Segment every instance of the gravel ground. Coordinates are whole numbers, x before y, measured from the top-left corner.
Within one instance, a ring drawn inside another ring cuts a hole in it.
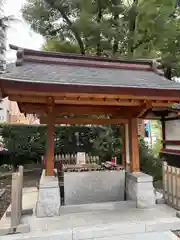
[[[3,179],[0,179],[0,189],[6,189],[4,193],[0,198],[0,220],[3,215],[11,202],[11,176],[8,176]],[[25,173],[24,174],[24,187],[35,187],[37,186],[40,179],[41,172],[40,170],[36,170],[36,171]]]

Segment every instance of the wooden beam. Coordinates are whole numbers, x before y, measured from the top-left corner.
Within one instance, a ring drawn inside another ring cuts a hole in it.
[[[167,145],[173,145],[180,146],[180,140],[162,140],[163,146],[163,148],[165,148],[164,145],[166,146]]]
[[[171,154],[180,155],[180,150],[170,149],[166,149],[162,148],[160,152],[163,153]]]
[[[128,122],[128,120],[126,119],[119,119],[111,118],[113,119],[103,118],[71,118],[56,118],[55,123],[56,124],[69,124],[67,125],[76,124],[82,124],[86,125],[87,124],[98,125],[115,124],[123,124]],[[40,123],[43,124],[47,124],[48,120],[47,118],[40,118]]]
[[[164,120],[165,122],[168,121],[172,121],[179,120],[180,118],[180,116],[176,116],[176,117],[165,118]]]
[[[152,108],[152,102],[147,102],[144,104],[143,105],[139,110],[137,113],[137,116],[134,117],[139,118],[140,118],[144,116],[148,110]]]
[[[47,105],[43,104],[39,104],[25,103],[21,103],[19,102],[18,104],[22,113],[26,112],[28,114],[39,114],[43,116],[46,114],[47,109]]]
[[[118,99],[118,98],[123,100],[126,99],[130,99],[148,101],[164,101],[168,102],[169,101],[180,103],[180,97],[174,97],[172,93],[172,95],[170,94],[166,97],[166,101],[164,97],[157,94],[156,96],[148,96],[147,92],[145,92],[146,90],[141,89],[141,92],[143,92],[143,95],[133,94],[134,95],[128,94],[116,94],[110,93],[112,94],[102,93],[89,93],[83,92],[85,93],[73,92],[63,92],[57,91],[59,92],[45,91],[38,91],[36,92],[28,90],[17,89],[7,88],[2,89],[10,96],[13,95],[17,95],[22,94],[26,96],[44,96],[44,97],[48,96],[52,96],[56,98],[63,97],[70,98],[74,98],[78,97],[83,98],[98,98],[105,99],[103,98],[114,99]]]
[[[121,106],[95,106],[77,105],[57,105],[57,103],[54,107],[54,112],[56,116],[59,115],[66,115],[70,114],[81,115],[111,115],[115,117],[124,118],[128,118],[133,117],[134,113],[136,115],[138,109],[140,112],[139,108],[135,107],[127,106],[129,107]],[[24,103],[19,103],[23,112],[30,113],[30,114],[35,113],[41,115],[42,117],[46,115],[47,115],[47,105],[45,104]]]
[[[171,107],[176,105],[177,103],[178,102],[168,101],[170,102],[165,101],[161,100],[163,101],[152,101],[152,107]]]
[[[14,101],[21,103],[44,103],[44,104],[47,103],[47,97],[38,96],[34,96],[18,95],[9,95],[9,100]]]
[[[119,115],[117,114],[122,113],[125,115],[131,108],[131,107],[128,109],[124,107],[116,106],[115,107],[111,106],[98,106],[76,105],[55,105],[54,107],[54,111],[57,116],[59,114],[64,115],[73,114],[77,115],[80,114],[95,115],[99,115],[110,114]],[[41,114],[46,113],[47,108],[46,104],[42,104],[24,103],[20,103],[22,110],[28,113],[37,113]]]
[[[0,101],[3,97],[3,93],[1,87],[0,90]]]
[[[71,104],[80,105],[91,105],[108,106],[138,106],[142,104],[143,103],[139,100],[122,100],[118,99],[110,100],[105,98],[103,99],[90,99],[77,98],[73,99],[65,99],[57,100],[56,98],[55,102],[56,104],[60,104],[73,105]]]
[[[65,96],[60,98],[58,97],[54,97],[55,104],[68,105],[77,105],[100,106],[141,106],[147,102],[146,100],[133,99],[113,98],[107,97],[101,98],[99,95],[97,98],[91,97],[84,97],[78,96],[71,98],[73,97],[65,97]],[[10,95],[9,98],[11,101],[15,101],[19,103],[35,103],[46,104],[47,102],[47,96],[35,96],[37,95],[30,96],[26,96],[24,92],[24,95]],[[178,102],[164,100],[154,101],[152,99],[151,103],[152,107],[163,107],[172,106],[178,103]]]
[[[134,118],[129,120],[129,143],[130,159],[130,168],[131,172],[138,172],[140,171],[139,158],[139,152],[138,135],[138,131],[137,126],[138,128],[138,123],[137,119]]]

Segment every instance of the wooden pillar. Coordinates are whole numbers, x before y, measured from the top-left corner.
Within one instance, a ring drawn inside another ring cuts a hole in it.
[[[165,127],[165,121],[164,117],[161,118],[162,132],[162,137],[163,147],[165,150],[166,146],[166,145],[164,141],[166,140]]]
[[[125,130],[125,124],[123,124],[122,127],[122,166],[126,168],[126,138],[125,133],[126,135]]]
[[[47,125],[47,154],[46,152],[47,164],[46,175],[48,176],[52,176],[55,174],[53,173],[54,167],[54,119],[52,111],[50,115],[50,112],[49,112],[47,120],[48,120]]]
[[[130,162],[130,171],[133,172],[138,172],[140,171],[139,156],[139,152],[138,135],[138,123],[137,118],[134,118],[129,120],[129,144]]]
[[[126,163],[125,168],[128,173],[129,171],[130,173],[130,158],[129,143],[129,124],[126,124],[124,125],[125,129],[125,165]]]

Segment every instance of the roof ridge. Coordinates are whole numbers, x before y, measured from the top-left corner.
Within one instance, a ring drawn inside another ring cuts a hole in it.
[[[152,64],[153,59],[149,59],[137,58],[139,59],[131,58],[131,59],[126,57],[122,58],[110,58],[102,56],[84,55],[79,54],[75,53],[67,53],[48,51],[36,50],[32,49],[24,48],[11,44],[9,44],[9,45],[12,50],[16,50],[18,51],[19,49],[23,50],[25,55],[29,55],[50,56],[66,58],[74,58],[88,60],[104,61],[117,62],[126,62],[131,63],[148,64]]]
[[[161,66],[159,65],[162,65],[156,61],[158,60],[152,59],[144,59],[114,58],[100,57],[87,55],[83,55],[70,53],[52,52],[48,51],[36,50],[31,49],[23,48],[10,44],[10,48],[17,51],[17,57],[16,66],[20,66],[25,62],[23,61],[44,63],[44,62],[56,64],[73,65],[85,67],[97,67],[123,69],[136,70],[140,70],[153,71],[159,75],[164,75],[164,71],[160,70]]]

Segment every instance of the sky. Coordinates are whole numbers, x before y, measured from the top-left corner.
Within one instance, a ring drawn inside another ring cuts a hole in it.
[[[21,12],[21,9],[26,0],[5,0],[4,8],[4,12],[6,16],[8,16],[12,15],[19,20],[11,23],[7,31],[7,45],[12,44],[16,45],[20,47],[35,49],[40,49],[43,43],[43,37],[40,35],[34,32],[27,23],[23,20]],[[7,49],[7,61],[10,62],[15,60],[16,59],[16,55],[15,51]]]

